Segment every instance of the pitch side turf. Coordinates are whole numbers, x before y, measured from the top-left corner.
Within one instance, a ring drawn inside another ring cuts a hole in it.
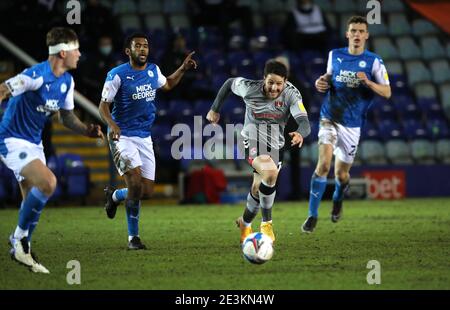
[[[345,201],[344,218],[336,225],[329,220],[330,201],[322,203],[317,230],[311,235],[301,234],[300,227],[307,215],[307,203],[276,203],[273,210],[274,227],[277,238],[273,260],[263,265],[251,265],[242,258],[239,245],[239,232],[233,222],[242,212],[242,206],[219,205],[197,206],[144,206],[141,213],[141,238],[149,249],[145,251],[131,252],[126,250],[127,239],[125,212],[122,204],[114,220],[107,219],[102,207],[49,207],[45,209],[33,240],[33,247],[42,263],[51,271],[51,275],[33,274],[10,259],[7,238],[15,226],[18,211],[14,209],[0,210],[0,289],[260,289],[450,289],[450,199],[411,199],[398,201]],[[367,262],[375,259],[381,264],[381,285],[367,285]],[[70,260],[79,260],[81,267],[81,285],[68,285],[65,278],[70,270],[66,266]],[[259,216],[254,224],[254,230],[259,224]]]

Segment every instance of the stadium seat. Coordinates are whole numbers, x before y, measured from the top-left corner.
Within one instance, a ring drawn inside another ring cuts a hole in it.
[[[391,0],[387,1],[383,1],[381,6],[383,12],[391,13],[396,12],[403,12],[405,9],[404,3],[400,0]]]
[[[423,82],[430,82],[431,80],[431,74],[422,61],[418,60],[414,60],[412,61],[408,61],[406,64],[406,68],[408,79],[409,85],[413,87],[416,83]]]
[[[186,28],[190,27],[190,21],[187,15],[183,14],[177,14],[175,15],[170,15],[169,20],[170,25],[172,29],[175,29]]]
[[[138,3],[138,12],[141,14],[162,14],[163,12],[163,8],[162,4],[160,0],[154,0],[150,1],[146,0],[139,0]],[[163,2],[168,2],[168,0],[167,0]],[[131,1],[126,1],[129,2]]]
[[[399,54],[397,49],[396,47],[389,38],[385,37],[381,37],[377,38],[373,39],[374,52],[381,56],[384,61],[390,60],[394,59],[394,60],[399,58]]]
[[[318,5],[323,11],[328,12],[332,11],[333,9],[332,1],[330,0],[315,0],[314,3]]]
[[[361,139],[364,140],[376,140],[380,138],[380,135],[377,127],[374,122],[370,121],[366,121],[362,127],[361,130]]]
[[[155,30],[157,29],[161,30],[166,28],[166,22],[163,16],[159,14],[155,15],[156,14],[146,14],[144,17],[144,22],[145,28],[149,31]],[[161,48],[165,47],[162,44]],[[167,41],[167,38],[163,39]]]
[[[423,58],[427,60],[430,60],[438,58],[442,58],[446,56],[445,54],[445,50],[443,46],[440,42],[437,37],[433,36],[427,36],[420,39],[420,43],[422,51]]]
[[[193,121],[193,108],[190,102],[185,100],[171,100],[169,104],[170,107],[169,110],[170,115],[174,116],[174,117],[177,122],[186,123]]]
[[[253,13],[259,13],[260,11],[260,1],[248,0],[238,0],[238,5],[241,6],[247,6],[251,9]]]
[[[428,133],[427,135],[432,138],[431,139],[435,140],[449,138],[450,136],[450,129],[448,125],[446,120],[439,119],[435,119],[427,122],[427,127]]]
[[[199,100],[194,103],[194,115],[199,115],[205,118],[210,109],[212,104],[212,100]]]
[[[116,0],[113,5],[113,14],[116,15],[131,14],[135,14],[137,13],[137,9],[136,5],[134,1],[124,0]]]
[[[404,70],[402,62],[397,60],[388,60],[390,61],[385,61],[385,65],[387,69],[390,79],[392,75],[402,75],[404,74]]]
[[[427,132],[422,123],[420,120],[413,119],[409,119],[403,123],[404,130],[405,136],[406,134],[407,139],[411,140],[418,139],[422,139],[427,138]]]
[[[260,0],[261,5],[260,8],[261,12],[265,14],[271,14],[285,12],[287,11],[286,3],[285,1],[275,0]]]
[[[438,83],[449,82],[450,80],[450,67],[448,61],[445,59],[440,59],[438,60],[434,60],[430,62],[430,67],[432,75],[432,78],[434,82],[440,84]]]
[[[448,83],[449,84],[444,84],[440,86],[440,93],[442,105],[445,113],[448,119],[450,119],[450,84]]]
[[[381,165],[387,163],[384,146],[381,142],[374,140],[363,140],[360,145],[360,146],[358,151],[361,155],[362,162],[368,164]]]
[[[390,102],[386,100],[380,100],[380,102],[374,103],[373,109],[377,111],[376,113],[380,119],[385,120],[396,120],[397,118],[398,112],[397,114],[396,106]]]
[[[341,13],[348,13],[353,12],[358,10],[358,8],[354,1],[350,0],[334,0],[334,12]]]
[[[404,139],[405,137],[403,129],[399,124],[397,121],[387,120],[382,120],[378,126],[379,130],[380,138],[384,140],[385,141],[395,139]]]
[[[389,34],[395,36],[410,35],[412,31],[411,32],[411,27],[405,15],[401,13],[391,13],[393,14],[389,14],[388,18],[389,22]]]
[[[416,139],[418,140],[414,140],[410,143],[411,149],[411,153],[414,161],[418,164],[434,164],[435,162],[435,151],[434,144],[431,142],[427,140],[423,139]]]
[[[417,19],[412,22],[412,32],[414,36],[419,37],[425,35],[437,34],[439,32],[437,28],[430,22],[424,19]]]
[[[411,155],[410,146],[408,143],[402,140],[390,140],[385,143],[386,153],[387,157],[392,164],[412,164],[413,162]]]
[[[439,139],[435,144],[436,156],[439,161],[440,162],[446,164],[450,164],[450,139]]]
[[[317,141],[314,141],[314,142],[310,144],[309,153],[310,157],[309,161],[315,165],[317,163],[319,151],[318,148],[319,145],[318,145]]]
[[[441,119],[445,118],[445,116],[442,107],[436,98],[432,98],[420,97],[417,99],[417,103],[425,117],[426,117],[427,121],[435,119]]]
[[[164,0],[163,3],[163,9],[165,13],[172,14],[185,14],[187,13],[187,9],[186,4],[187,1],[183,0]]]
[[[408,37],[402,37],[397,39],[396,41],[400,56],[403,60],[420,59],[422,55],[419,47],[414,41],[411,37],[407,36]]]
[[[86,196],[90,193],[90,173],[89,168],[85,166],[80,156],[76,154],[62,154],[58,156],[58,161],[61,168],[61,173],[64,183],[65,193],[67,197],[78,197],[82,199],[82,202],[84,205]]]
[[[422,112],[420,108],[414,103],[408,103],[410,104],[402,105],[398,105],[398,108],[399,114],[402,120],[406,122],[406,121],[413,120],[421,120],[422,118]]]
[[[414,93],[417,99],[418,98],[437,98],[437,93],[435,87],[432,83],[419,83],[414,86]]]
[[[126,33],[129,32],[139,30],[141,29],[141,24],[139,18],[134,14],[121,15],[119,21],[122,32]]]

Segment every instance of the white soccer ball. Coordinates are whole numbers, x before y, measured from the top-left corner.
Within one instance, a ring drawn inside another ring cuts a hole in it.
[[[244,258],[249,262],[255,264],[262,264],[266,262],[272,258],[274,252],[273,245],[271,238],[264,234],[260,232],[256,232],[251,234],[243,241],[242,248]]]

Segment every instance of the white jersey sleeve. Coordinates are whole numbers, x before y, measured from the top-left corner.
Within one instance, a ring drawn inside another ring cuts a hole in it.
[[[327,63],[327,67],[326,72],[328,75],[332,75],[332,51],[330,51],[329,54]]]
[[[107,78],[104,84],[104,86],[102,92],[101,101],[107,102],[109,103],[113,102],[114,99],[119,89],[121,84],[121,80],[118,74],[116,74],[108,73]]]
[[[67,110],[73,110],[74,108],[74,81],[72,77],[71,79],[71,84],[66,96],[65,102],[64,103],[61,107],[62,109]]]
[[[388,74],[384,64],[383,63],[379,58],[375,58],[372,68],[372,75],[377,83],[383,85],[388,85],[390,84]]]
[[[13,97],[17,96],[27,91],[34,91],[40,88],[43,84],[43,76],[36,76],[34,71],[33,74],[34,78],[24,73],[25,71],[5,81],[5,84]]]
[[[231,85],[231,88],[232,92],[238,96],[243,97],[245,97],[246,94],[249,86],[244,83],[248,80],[241,77],[239,77],[234,79]]]
[[[158,77],[158,88],[159,88],[163,87],[166,83],[167,82],[167,78],[161,73],[160,68],[156,65],[155,64],[156,68]]]

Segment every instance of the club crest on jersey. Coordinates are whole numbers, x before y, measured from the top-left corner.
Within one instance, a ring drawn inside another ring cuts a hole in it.
[[[365,68],[367,64],[366,63],[365,61],[360,61],[359,63],[359,67],[364,68]]]
[[[283,102],[279,101],[275,101],[274,104],[276,108],[281,108],[283,106]]]
[[[67,91],[67,87],[66,83],[62,83],[60,87],[60,89],[61,93],[65,93]]]
[[[150,70],[148,72],[149,77],[152,78],[154,77],[154,73]]]

